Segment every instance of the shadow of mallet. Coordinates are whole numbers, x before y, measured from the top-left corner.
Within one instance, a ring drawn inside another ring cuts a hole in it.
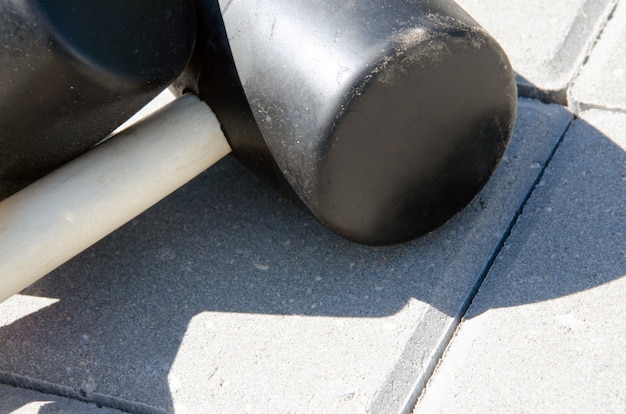
[[[342,236],[364,244],[390,244],[409,240],[436,228],[469,203],[486,182],[502,157],[512,131],[516,106],[516,86],[511,66],[499,46],[460,8],[449,1],[408,2],[404,1],[350,2],[309,2],[302,0],[230,2],[222,12],[216,2],[200,2],[198,10],[200,26],[199,39],[191,63],[177,83],[178,89],[195,91],[215,109],[217,120],[204,102],[188,94],[0,204],[0,275],[3,280],[1,300],[23,288],[136,216],[214,163],[232,150],[243,163],[284,192],[295,194],[317,219]]]

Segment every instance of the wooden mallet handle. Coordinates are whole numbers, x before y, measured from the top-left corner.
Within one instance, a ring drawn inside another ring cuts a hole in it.
[[[229,153],[231,149],[222,132],[218,121],[206,104],[193,95],[185,95],[165,107],[0,203],[0,302],[20,291],[131,220],[186,183]]]

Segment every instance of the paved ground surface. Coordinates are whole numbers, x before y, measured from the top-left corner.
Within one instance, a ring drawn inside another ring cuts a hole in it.
[[[626,412],[626,0],[487,1],[463,0],[461,4],[501,42],[516,68],[521,96],[515,133],[505,157],[492,180],[470,206],[442,228],[424,238],[401,246],[380,248],[358,246],[339,239],[259,183],[231,159],[224,160],[160,204],[0,307],[0,413],[264,413],[358,413],[553,412]]]

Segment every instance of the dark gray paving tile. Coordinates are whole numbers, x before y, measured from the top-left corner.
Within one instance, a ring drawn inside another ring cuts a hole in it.
[[[363,247],[340,239],[259,183],[228,158],[143,215],[25,291],[23,295],[0,305],[0,314],[12,315],[0,329],[0,370],[83,390],[144,403],[179,413],[216,412],[393,412],[412,406],[411,401],[431,369],[466,302],[542,166],[573,117],[566,109],[521,99],[516,132],[502,165],[482,193],[468,208],[436,232],[414,242],[394,247]],[[51,297],[55,302],[32,306],[37,310],[27,314],[16,311],[16,301]]]
[[[416,413],[552,412],[585,413],[623,413],[626,406],[626,357],[624,350],[626,330],[626,188],[626,115],[597,111],[584,112],[565,138],[484,284],[481,288],[416,409]]]

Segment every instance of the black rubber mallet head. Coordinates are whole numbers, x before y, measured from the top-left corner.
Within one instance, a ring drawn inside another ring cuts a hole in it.
[[[345,238],[364,244],[389,244],[409,240],[435,229],[468,204],[487,181],[501,159],[513,129],[517,98],[514,74],[503,49],[464,11],[453,0],[387,0],[341,1],[332,0],[214,1],[202,0],[198,2],[199,34],[192,61],[176,85],[179,91],[193,91],[208,103],[219,119],[236,157],[248,168],[293,199],[303,203],[320,221]]]
[[[485,184],[501,158],[513,128],[516,106],[515,79],[507,58],[495,41],[452,0],[375,0],[351,2],[295,0],[253,1],[199,0],[195,5],[181,0],[91,3],[88,7],[78,0],[0,2],[0,15],[4,21],[0,34],[6,40],[0,58],[0,181],[18,184],[38,177],[90,148],[175,78],[186,65],[198,28],[193,58],[176,84],[179,91],[194,91],[213,108],[238,159],[259,176],[308,209],[323,223],[344,237],[364,244],[389,244],[408,240],[433,230],[465,206]]]
[[[203,2],[196,4],[199,27],[193,56],[176,85],[178,91],[194,91],[214,109],[217,120],[206,104],[189,93],[147,119],[127,129],[0,203],[0,300],[15,293],[144,211],[231,151],[255,173],[309,209],[323,223],[346,238],[365,244],[389,244],[408,240],[432,230],[463,208],[479,192],[502,157],[513,127],[516,105],[516,87],[510,64],[499,46],[454,2],[443,0],[418,1],[390,0],[351,2],[290,0]],[[161,80],[165,82],[186,57],[177,51]],[[80,120],[85,130],[76,138],[81,146],[89,144],[88,120]],[[13,16],[25,12],[14,3],[0,3]],[[62,133],[50,151],[64,149]],[[91,109],[103,104],[88,93]],[[35,152],[40,142],[26,135]],[[103,75],[117,79],[118,72],[104,70]],[[35,49],[49,60],[40,43]],[[5,171],[18,164],[2,163]],[[12,90],[3,78],[4,93]],[[66,71],[78,76],[71,64]],[[162,31],[174,30],[163,23]],[[70,29],[61,24],[60,34]]]
[[[82,0],[0,0],[0,200],[89,149],[137,111],[177,78],[188,62],[196,37],[196,13],[192,3],[185,0],[115,0],[86,2]]]

